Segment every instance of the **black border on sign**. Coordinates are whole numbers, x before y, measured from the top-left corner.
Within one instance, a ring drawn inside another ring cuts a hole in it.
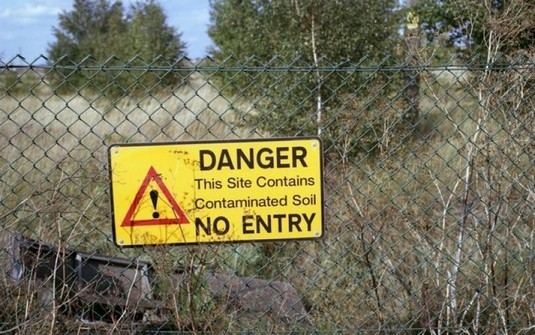
[[[229,244],[238,243],[273,242],[296,241],[318,240],[323,238],[325,231],[324,216],[325,212],[324,193],[324,168],[323,143],[320,137],[316,136],[304,136],[300,137],[257,138],[249,139],[202,140],[194,141],[160,142],[149,143],[147,142],[131,143],[115,143],[108,146],[108,167],[110,198],[111,220],[112,226],[113,242],[117,248],[134,248],[156,246],[185,246],[183,245],[197,246],[209,244]],[[318,237],[280,239],[243,240],[233,241],[194,242],[174,243],[151,244],[129,245],[120,245],[117,243],[115,225],[115,214],[113,202],[113,188],[112,177],[111,154],[114,147],[133,147],[156,146],[199,144],[224,143],[240,143],[263,142],[303,141],[304,140],[317,140],[319,143],[320,157],[320,176],[321,180],[320,185],[321,207],[321,235]]]

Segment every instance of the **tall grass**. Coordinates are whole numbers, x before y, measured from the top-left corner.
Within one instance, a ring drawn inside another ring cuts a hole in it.
[[[534,278],[533,155],[532,143],[534,124],[532,97],[523,101],[514,100],[521,90],[533,90],[527,85],[513,89],[498,89],[518,83],[518,78],[498,74],[482,83],[476,73],[463,77],[430,72],[425,74],[421,91],[420,118],[408,134],[389,133],[387,124],[378,154],[350,156],[340,138],[325,154],[329,158],[325,167],[325,238],[318,241],[145,248],[125,251],[112,246],[109,212],[106,147],[114,142],[152,142],[265,136],[244,123],[244,113],[254,113],[254,107],[238,98],[223,96],[213,84],[199,77],[175,92],[108,100],[100,95],[86,94],[61,96],[45,92],[20,96],[3,95],[0,99],[0,133],[2,185],[0,189],[2,234],[15,229],[51,244],[112,255],[143,258],[152,262],[157,270],[159,298],[174,306],[173,319],[178,330],[199,325],[205,330],[235,331],[304,330],[298,326],[271,320],[265,315],[259,320],[237,321],[240,311],[227,312],[224,302],[214,300],[207,292],[201,273],[212,271],[288,281],[298,289],[309,310],[311,322],[317,330],[365,330],[388,333],[412,330],[416,333],[472,332],[477,333],[519,333],[533,325]],[[185,269],[189,279],[177,284],[175,273]],[[500,98],[491,96],[499,91]]]
[[[305,257],[299,269],[307,274],[302,277],[305,292],[311,292],[314,307],[333,313],[316,320],[330,330],[338,324],[353,324],[374,329],[397,329],[408,325],[412,328],[439,333],[443,330],[491,333],[517,331],[517,325],[531,325],[533,308],[528,302],[533,296],[532,270],[526,271],[525,264],[533,265],[532,255],[534,224],[532,190],[534,184],[533,153],[527,144],[532,140],[533,112],[526,108],[522,115],[509,113],[505,104],[483,105],[477,91],[443,78],[429,76],[422,92],[421,108],[424,112],[407,149],[401,145],[388,151],[387,155],[372,160],[364,159],[357,165],[340,161],[338,165],[330,168],[331,174],[327,176],[329,224],[326,241],[316,248],[304,248]]]
[[[15,209],[19,214],[24,213],[17,221],[23,219],[22,228],[28,229],[28,218],[34,218],[43,214],[58,215],[70,222],[80,216],[83,220],[91,220],[106,215],[104,198],[107,192],[106,149],[109,144],[129,142],[159,142],[224,138],[245,138],[258,135],[240,123],[236,108],[244,108],[245,104],[224,98],[208,83],[198,84],[193,80],[191,84],[171,93],[163,93],[157,96],[127,97],[111,101],[97,94],[67,95],[55,95],[50,92],[17,96],[5,95],[1,96],[0,119],[0,131],[2,138],[0,168],[3,184],[1,189],[2,207],[9,211]],[[47,223],[45,228],[31,227],[31,233],[41,236],[40,230],[50,231]],[[103,207],[91,214],[82,211],[86,206],[88,211],[95,207],[95,200]],[[77,210],[73,217],[68,214],[74,206]],[[89,232],[82,230],[83,236]]]
[[[163,92],[157,95],[129,96],[112,101],[96,93],[84,92],[78,95],[57,95],[42,87],[31,91],[22,89],[14,94],[3,94],[0,98],[0,130],[1,146],[0,170],[2,181],[0,189],[1,206],[0,217],[2,222],[0,234],[7,247],[10,235],[16,231],[58,248],[71,248],[91,253],[96,252],[111,256],[138,257],[150,260],[159,273],[168,272],[168,279],[162,274],[157,281],[159,287],[165,287],[171,277],[197,258],[193,250],[181,251],[179,256],[189,256],[181,262],[174,262],[172,252],[165,255],[171,263],[163,260],[157,250],[136,250],[122,251],[115,248],[111,240],[111,232],[107,162],[107,146],[113,143],[186,141],[212,139],[246,138],[259,136],[254,129],[247,128],[241,120],[242,112],[253,113],[251,107],[237,99],[229,99],[220,95],[215,87],[203,79],[192,78],[188,84],[173,92]],[[42,300],[35,304],[29,298],[34,292],[7,280],[1,286],[6,295],[1,297],[1,301],[9,302],[0,320],[22,332],[32,329],[51,326],[50,322],[42,320],[41,313],[53,313],[53,306],[43,306]],[[177,308],[175,328],[181,329],[183,320],[194,314],[185,311],[181,305],[189,299],[181,295],[186,291],[180,286],[173,285],[174,292],[165,289],[159,298],[165,303],[174,303]],[[8,274],[12,266],[10,251],[2,252],[3,274]],[[187,297],[203,300],[199,290],[192,292],[188,289]],[[21,309],[23,315],[13,320],[8,316]],[[10,295],[11,289],[23,290],[25,294]],[[189,276],[188,285],[197,280],[195,276]],[[170,299],[170,294],[179,298]],[[193,304],[186,305],[193,309]]]

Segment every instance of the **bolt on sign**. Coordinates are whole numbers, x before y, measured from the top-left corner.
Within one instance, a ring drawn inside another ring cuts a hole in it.
[[[142,144],[116,144],[109,147],[112,216],[114,241],[118,247],[169,244],[187,244],[310,239],[320,238],[323,234],[323,211],[322,142],[316,137],[289,138]]]

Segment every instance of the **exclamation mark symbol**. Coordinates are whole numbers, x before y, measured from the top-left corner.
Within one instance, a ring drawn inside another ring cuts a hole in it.
[[[159,214],[156,209],[157,209],[158,193],[158,191],[156,190],[151,190],[149,193],[153,205],[154,211],[152,215],[152,216],[154,219],[158,219],[159,218]]]

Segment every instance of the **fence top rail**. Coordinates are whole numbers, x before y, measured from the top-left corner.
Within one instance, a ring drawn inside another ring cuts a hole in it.
[[[437,60],[429,59],[420,59],[415,63],[412,58],[400,59],[389,57],[375,60],[368,57],[364,57],[358,60],[346,60],[338,61],[322,58],[314,63],[303,57],[288,59],[276,56],[268,60],[252,57],[241,59],[230,57],[220,60],[215,60],[209,57],[196,60],[191,60],[185,57],[174,60],[168,60],[162,57],[157,57],[151,60],[146,60],[140,57],[134,57],[126,61],[115,57],[110,57],[104,60],[98,60],[89,55],[82,59],[76,61],[65,56],[55,61],[42,56],[30,61],[22,56],[18,55],[8,60],[0,60],[0,71],[13,70],[50,70],[95,71],[170,72],[309,72],[376,72],[433,71],[523,70],[535,70],[535,59],[520,57],[510,59],[502,57],[491,61],[477,56],[468,59],[452,58],[439,64]]]
[[[208,72],[212,73],[231,72],[283,72],[281,73],[296,72],[300,73],[307,72],[324,72],[328,73],[337,72],[344,72],[348,73],[355,72],[396,72],[417,71],[421,72],[430,71],[472,71],[491,70],[495,71],[510,70],[535,70],[535,64],[489,65],[482,64],[474,65],[463,65],[409,66],[405,65],[399,66],[327,66],[323,67],[309,66],[207,66],[199,65],[191,67],[189,66],[136,66],[120,65],[116,66],[100,65],[95,66],[75,65],[68,66],[60,65],[16,65],[4,64],[0,66],[0,71],[13,70],[43,70],[47,71],[58,70],[83,71],[91,72],[98,71],[107,71],[111,72],[116,71],[143,72]]]

